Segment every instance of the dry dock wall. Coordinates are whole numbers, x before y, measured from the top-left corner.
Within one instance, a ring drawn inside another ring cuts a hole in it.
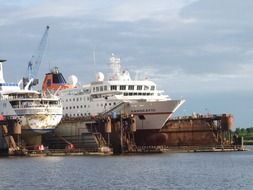
[[[166,124],[161,130],[152,132],[143,130],[144,131],[137,131],[135,135],[136,143],[139,146],[145,145],[146,146],[156,146],[160,145],[167,146],[208,146],[225,145],[223,144],[231,145],[231,131],[233,123],[233,119],[232,115],[228,114],[224,114],[220,115],[203,115],[191,116],[176,118],[169,120]]]
[[[102,138],[101,134],[97,133],[96,130],[97,127],[100,126],[99,123],[92,119],[82,118],[79,118],[75,119],[66,119],[62,120],[60,124],[58,125],[53,133],[50,133],[42,135],[42,144],[45,146],[49,147],[51,149],[65,149],[70,145],[74,147],[76,149],[83,149],[89,151],[96,151],[100,148],[99,147],[103,145]]]
[[[185,146],[218,147],[216,146],[232,146],[231,135],[231,131],[233,123],[233,117],[229,114],[223,114],[219,115],[196,115],[170,119],[162,129],[158,130],[141,130],[133,131],[130,127],[128,131],[121,122],[129,118],[123,118],[111,119],[111,123],[110,130],[108,130],[105,118],[99,118],[91,120],[83,119],[65,120],[58,126],[55,132],[56,136],[61,137],[62,148],[69,143],[71,143],[80,148],[92,148],[97,149],[102,146],[111,146],[115,152],[121,152],[122,150],[129,151],[134,151],[135,148],[146,146],[180,147]],[[49,144],[50,138],[45,138],[44,142],[51,145],[56,148],[57,141],[53,141],[52,137]]]
[[[20,141],[21,127],[17,121],[16,119],[6,119],[0,121],[0,155],[2,156],[11,155],[15,155],[16,153],[19,149]]]

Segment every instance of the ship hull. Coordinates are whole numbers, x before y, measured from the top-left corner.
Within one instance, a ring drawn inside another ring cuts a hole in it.
[[[22,110],[23,109],[16,110],[20,123],[22,127],[23,132],[27,132],[31,133],[31,132],[43,134],[51,131],[55,129],[56,126],[60,123],[62,116],[62,111],[61,107],[49,107],[47,108],[37,108]],[[21,114],[21,113],[25,113],[26,114]]]
[[[146,102],[142,102],[130,103],[130,114],[134,115],[136,119],[137,129],[138,130],[158,130],[162,128],[171,116],[177,109],[177,108],[181,106],[184,102],[183,100],[169,100],[167,101]]]
[[[33,115],[26,115],[19,117],[20,122],[23,132],[36,133],[38,133],[43,134],[51,131],[55,129],[56,126],[60,123],[62,116],[61,114],[52,114],[48,115],[42,114],[35,114]]]
[[[136,131],[134,135],[135,139],[135,142],[137,146],[157,146],[166,144],[167,137],[163,135],[163,134],[159,132],[161,130],[157,129],[143,130],[140,129]]]
[[[4,101],[0,101],[0,108],[4,108],[1,110],[3,110],[2,114],[6,117],[17,118],[19,121],[20,126],[21,124],[22,133],[24,132],[43,134],[51,131],[55,129],[56,126],[60,123],[62,116],[62,108],[61,106],[33,107],[17,108],[13,108],[9,102],[9,101],[5,100]]]

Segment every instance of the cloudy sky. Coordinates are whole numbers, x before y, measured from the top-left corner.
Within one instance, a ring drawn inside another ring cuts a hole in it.
[[[247,0],[152,0],[128,0],[124,1],[112,0],[105,1],[97,0],[14,0],[10,1],[0,0],[0,57],[9,61],[4,65],[6,81],[16,81],[26,74],[27,63],[35,52],[46,26],[50,26],[48,45],[39,73],[40,79],[53,66],[58,66],[66,77],[72,74],[76,75],[81,83],[86,83],[94,79],[95,73],[99,71],[108,72],[108,60],[112,52],[120,56],[124,67],[132,73],[132,78],[148,77],[155,81],[160,89],[164,89],[172,98],[184,98],[188,101],[178,110],[177,115],[187,115],[193,112],[202,113],[233,113],[235,121],[235,127],[253,127],[253,33],[253,0]],[[95,49],[96,63],[93,62],[93,53]]]

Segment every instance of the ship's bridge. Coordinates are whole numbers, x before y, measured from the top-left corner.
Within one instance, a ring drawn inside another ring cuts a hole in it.
[[[168,98],[168,95],[163,95],[163,91],[158,91],[154,82],[147,79],[139,80],[132,80],[128,71],[121,68],[120,59],[113,54],[110,60],[111,72],[107,76],[107,80],[104,80],[104,74],[99,71],[96,75],[96,81],[92,82],[90,88],[91,93],[92,97],[99,98],[104,97],[106,98],[112,96],[123,96],[118,98],[127,99],[148,99],[163,100]]]
[[[0,91],[15,91],[20,90],[20,88],[18,84],[16,83],[0,83]]]
[[[146,80],[144,81],[138,81],[132,80],[134,81],[113,81],[93,82],[91,85],[91,93],[96,96],[94,97],[99,97],[109,95],[115,95],[120,96],[122,96],[117,98],[128,99],[168,99],[168,95],[163,95],[163,91],[160,91],[156,89],[156,85],[154,82]]]

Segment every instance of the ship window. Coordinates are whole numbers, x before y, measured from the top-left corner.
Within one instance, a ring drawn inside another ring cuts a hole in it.
[[[66,82],[66,81],[61,73],[57,74],[53,74],[53,83],[60,84],[65,84]]]
[[[79,101],[82,101],[82,97],[78,98],[81,100]]]
[[[143,93],[138,93],[139,96],[143,95],[141,94]]]
[[[80,106],[77,106],[77,110],[79,107]]]
[[[73,101],[75,101],[75,98],[73,98]]]
[[[81,108],[83,108],[82,104],[80,107]]]
[[[144,93],[142,94],[145,96],[148,94]]]
[[[134,90],[134,85],[129,85],[128,88],[128,90]]]
[[[151,93],[147,93],[148,97],[150,94]]]
[[[79,114],[76,115],[79,116]]]
[[[100,91],[99,90],[99,87],[96,87],[96,92]]]
[[[107,86],[104,86],[104,91],[107,91]]]
[[[89,101],[89,97],[87,97],[87,101]]]
[[[72,109],[71,105],[69,108],[70,109]]]
[[[137,93],[134,93],[134,95],[137,95]]]
[[[149,86],[146,86],[145,84],[144,89],[145,90],[149,90]]]
[[[82,116],[83,116],[82,112],[81,115]]]
[[[107,106],[107,103],[105,103],[105,106]]]
[[[68,117],[68,114],[65,114],[66,117]]]
[[[116,105],[116,102],[112,103],[115,105]]]
[[[151,90],[154,91],[155,90],[155,86],[151,86]]]
[[[76,101],[79,101],[79,98],[77,98]]]
[[[75,117],[75,114],[72,115]]]
[[[103,86],[100,86],[100,91],[103,91]]]
[[[109,103],[109,106],[111,106],[111,103]]]
[[[142,86],[140,85],[138,85],[137,88],[137,90],[142,90]]]
[[[86,105],[84,105],[84,108],[86,108]]]
[[[124,85],[120,85],[120,90],[126,90],[126,86]]]
[[[96,92],[96,88],[94,86],[93,88],[93,92]]]
[[[67,102],[68,102],[68,99],[64,100]]]
[[[65,108],[68,109],[68,107]]]
[[[75,106],[73,106],[73,109],[75,109]]]
[[[138,116],[140,120],[145,120],[146,119],[144,115],[140,115]]]
[[[124,96],[128,96],[128,93],[124,93]]]
[[[117,86],[115,85],[111,85],[111,90],[117,90]]]

